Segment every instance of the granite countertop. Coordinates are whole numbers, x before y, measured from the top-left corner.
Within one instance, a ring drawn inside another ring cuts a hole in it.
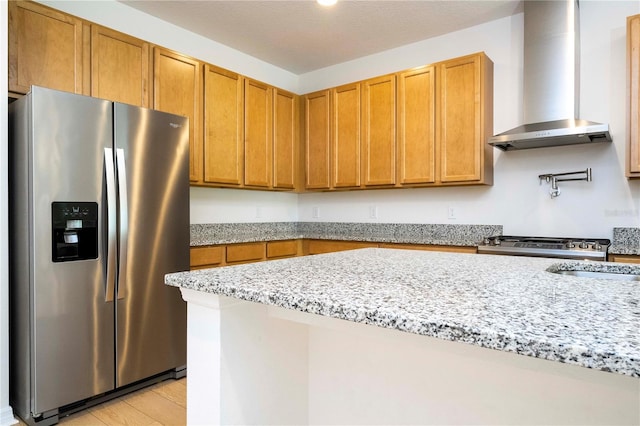
[[[556,259],[384,249],[357,250],[172,274],[166,275],[165,282],[169,285],[223,295],[239,299],[434,337],[632,376],[640,378],[640,282],[598,279],[555,274],[549,271],[564,269],[600,270],[640,274],[640,266],[600,262],[565,261]]]
[[[418,244],[462,246],[476,246],[486,237],[503,234],[503,225],[453,224],[414,224],[392,223],[353,223],[331,222],[263,222],[259,223],[227,223],[191,224],[191,247],[211,245],[283,240],[307,238],[312,239]],[[640,255],[640,228],[621,228],[613,228],[612,244],[607,253],[623,255]]]
[[[191,246],[196,246],[264,241],[270,241],[307,238],[312,239],[421,244],[463,246],[475,246],[486,237],[494,235],[502,235],[502,225],[447,224],[408,224],[386,223],[353,223],[331,222],[266,222],[264,223],[241,223],[191,224]]]
[[[612,243],[608,250],[608,254],[631,255],[640,255],[640,228],[627,228],[617,227],[613,229],[613,236]]]

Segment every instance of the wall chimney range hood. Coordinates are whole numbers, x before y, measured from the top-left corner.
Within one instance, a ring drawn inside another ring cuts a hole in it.
[[[524,120],[526,124],[489,138],[489,144],[504,151],[612,141],[608,124],[601,124],[577,118],[579,114],[579,70],[580,66],[579,7],[577,0],[550,1],[546,0],[536,1],[524,0]]]

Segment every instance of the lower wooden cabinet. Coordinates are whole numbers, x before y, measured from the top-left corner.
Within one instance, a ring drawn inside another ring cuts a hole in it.
[[[191,269],[196,269],[208,267],[218,266],[224,263],[225,259],[225,246],[204,246],[202,247],[192,247],[190,250],[190,261]]]
[[[253,262],[286,257],[293,257],[301,254],[301,240],[282,240],[280,241],[255,242],[219,245],[191,247],[190,252],[190,261],[191,269],[199,269]]]
[[[610,254],[607,259],[611,262],[632,263],[636,264],[640,264],[640,255],[624,255]]]
[[[350,250],[365,248],[388,248],[467,253],[476,253],[476,247],[469,247],[419,244],[404,244],[369,242],[337,240],[299,239],[295,240],[281,240],[275,241],[242,243],[222,245],[191,247],[191,269],[199,269],[230,265],[305,255],[311,255]]]

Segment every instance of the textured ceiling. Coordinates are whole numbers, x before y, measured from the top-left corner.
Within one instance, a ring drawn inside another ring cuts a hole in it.
[[[313,0],[281,1],[221,1],[165,0],[161,1],[141,0],[119,0],[132,7],[296,74],[300,74],[333,65],[515,14],[522,10],[521,0],[458,0],[370,1],[339,0],[336,5],[328,8],[320,6]]]

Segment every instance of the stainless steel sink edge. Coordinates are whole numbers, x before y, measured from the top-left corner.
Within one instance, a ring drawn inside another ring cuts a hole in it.
[[[570,275],[578,277],[584,277],[600,279],[636,281],[640,281],[640,265],[622,263],[577,261],[570,261],[553,264],[545,270],[551,273],[563,275]]]

